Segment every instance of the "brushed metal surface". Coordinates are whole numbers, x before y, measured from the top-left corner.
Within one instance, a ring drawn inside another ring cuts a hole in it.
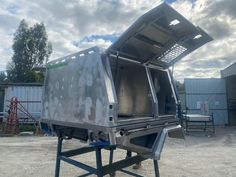
[[[153,116],[153,112],[152,107],[153,109],[153,103],[150,88],[148,81],[147,75],[145,69],[145,67],[128,62],[124,62],[122,63],[117,66],[119,71],[115,77],[117,77],[115,85],[118,102],[118,116],[128,116],[126,117],[133,116]],[[115,67],[112,68],[116,69]],[[112,72],[115,73],[115,71]]]
[[[77,53],[72,56],[66,57],[62,59],[54,61],[49,63],[47,67],[47,73],[45,83],[43,102],[44,102],[43,107],[42,118],[53,120],[73,122],[87,123],[99,125],[108,125],[108,121],[109,113],[109,95],[107,91],[108,87],[105,81],[108,77],[105,77],[106,73],[103,66],[98,48],[91,48],[89,50]]]

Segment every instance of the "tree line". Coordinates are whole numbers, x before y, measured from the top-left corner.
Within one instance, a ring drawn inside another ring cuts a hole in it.
[[[43,22],[34,24],[33,26],[29,26],[27,22],[23,19],[20,23],[14,35],[12,48],[13,52],[12,60],[7,64],[7,68],[6,72],[0,72],[0,82],[11,83],[16,83],[23,82],[27,83],[31,82],[43,82],[44,78],[43,71],[36,70],[35,67],[46,63],[52,53],[52,46],[48,39],[48,38],[45,26]]]

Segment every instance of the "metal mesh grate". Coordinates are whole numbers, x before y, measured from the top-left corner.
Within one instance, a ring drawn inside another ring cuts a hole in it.
[[[186,48],[178,44],[174,44],[170,49],[165,52],[159,57],[158,56],[158,60],[160,60],[164,62],[169,63],[179,56],[180,55],[187,50]]]

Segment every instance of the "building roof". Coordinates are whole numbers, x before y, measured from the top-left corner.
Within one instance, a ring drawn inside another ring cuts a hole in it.
[[[221,70],[221,77],[224,78],[231,76],[232,76],[236,75],[236,62],[227,67],[223,70]]]

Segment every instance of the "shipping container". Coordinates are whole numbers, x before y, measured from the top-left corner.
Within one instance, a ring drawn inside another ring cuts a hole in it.
[[[220,93],[225,94],[226,92],[225,86],[225,82],[223,79],[217,78],[195,78],[193,79],[184,79],[185,87],[185,92],[188,94],[222,94]]]
[[[221,75],[224,80],[225,80],[226,86],[227,99],[228,107],[228,115],[229,125],[231,125],[235,126],[236,124],[236,91],[235,93],[236,87],[236,63],[233,63],[233,64],[221,71]]]
[[[223,79],[217,78],[203,78],[199,79],[184,79],[185,87],[186,103],[186,107],[188,107],[188,113],[193,114],[202,114],[201,108],[201,104],[207,102],[209,107],[209,114],[213,113],[214,119],[214,123],[217,125],[223,125],[228,124],[228,119],[227,100],[226,93],[225,82]]]
[[[42,106],[42,85],[38,84],[18,84],[14,85],[12,84],[10,85],[5,86],[4,92],[4,108],[3,112],[5,113],[5,118],[7,115],[7,113],[9,109],[10,101],[13,97],[17,97],[18,102],[19,100],[18,109],[18,114],[20,118],[28,117],[19,109],[23,110],[24,109],[30,113],[34,118],[39,119],[41,114]],[[20,105],[24,106],[22,107],[22,109]]]

